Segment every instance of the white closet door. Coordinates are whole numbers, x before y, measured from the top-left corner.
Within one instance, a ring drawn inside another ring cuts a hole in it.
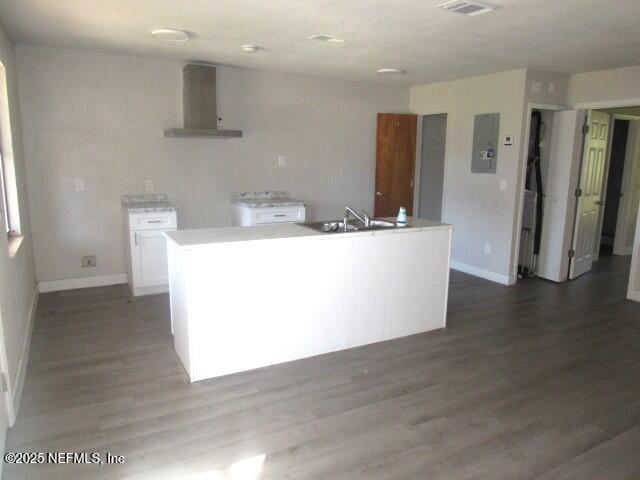
[[[573,247],[574,255],[570,263],[569,279],[573,279],[591,270],[593,261],[593,253],[598,233],[598,223],[600,211],[604,204],[602,197],[604,170],[610,121],[610,114],[590,110],[588,120],[589,130],[586,136],[580,176],[580,186],[581,194],[579,195],[573,237]]]

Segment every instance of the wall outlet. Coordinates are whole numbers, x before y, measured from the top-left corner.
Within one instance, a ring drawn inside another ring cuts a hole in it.
[[[75,190],[78,191],[84,191],[85,189],[85,184],[84,179],[80,178],[76,178],[75,181]]]
[[[84,268],[89,267],[96,267],[97,265],[96,255],[89,255],[87,256],[83,256],[81,260],[83,269]]]
[[[484,245],[484,253],[487,255],[491,255],[491,244],[487,243],[485,244]]]
[[[284,155],[279,155],[278,158],[278,166],[280,167],[284,167],[286,164],[286,160]]]
[[[154,190],[154,181],[150,179],[146,179],[148,180],[145,180],[145,190],[148,192],[153,192]]]

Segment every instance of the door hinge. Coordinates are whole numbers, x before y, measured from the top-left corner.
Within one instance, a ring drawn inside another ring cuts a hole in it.
[[[582,133],[585,135],[589,133],[590,129],[590,126],[587,124],[585,124],[582,129]]]
[[[583,192],[582,193],[582,189],[576,189],[575,192],[575,196],[577,197],[581,197]]]
[[[3,392],[7,392],[8,390],[8,386],[6,377],[5,373],[2,373],[1,376],[2,386],[2,390]]]
[[[570,249],[568,253],[569,258],[574,258],[575,256],[575,251],[574,249]]]

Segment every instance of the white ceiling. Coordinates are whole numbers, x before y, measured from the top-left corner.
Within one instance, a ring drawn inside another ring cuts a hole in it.
[[[525,67],[559,72],[572,73],[640,64],[640,0],[496,0],[492,3],[499,7],[492,13],[474,17],[448,13],[435,8],[443,0],[0,0],[0,20],[14,42],[116,52],[153,57],[204,61],[250,67],[334,76],[343,78],[419,84]],[[168,44],[152,38],[148,32],[161,26],[183,29],[194,33],[194,39],[186,44]],[[308,41],[307,36],[324,32],[346,40],[343,45]],[[403,76],[382,78],[374,73],[381,67],[401,68],[409,72]],[[242,44],[257,44],[265,49],[255,54],[242,53]]]

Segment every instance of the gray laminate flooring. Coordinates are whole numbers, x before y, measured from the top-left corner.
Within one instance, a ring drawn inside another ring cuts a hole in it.
[[[19,419],[7,438],[7,451],[97,451],[125,456],[121,465],[5,465],[5,479],[124,479],[185,480],[252,479],[251,471],[260,469],[260,479],[546,479],[607,480],[640,478],[640,305],[625,300],[629,258],[602,258],[593,273],[561,286],[532,278],[508,288],[452,271],[448,325],[445,329],[190,385],[171,345],[167,295],[130,299],[125,285],[41,295]]]

